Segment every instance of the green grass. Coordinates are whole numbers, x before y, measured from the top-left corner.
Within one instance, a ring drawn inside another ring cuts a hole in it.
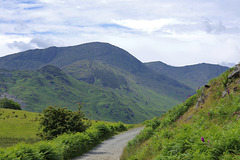
[[[42,115],[42,114],[31,112],[18,110],[6,109],[2,109],[1,107],[0,112],[0,148],[4,148],[12,146],[22,142],[29,143],[35,143],[41,140],[40,139],[37,135],[39,126],[39,121]],[[97,125],[100,123],[102,123],[106,125],[110,125],[118,127],[121,126],[121,123],[116,123],[105,121],[101,121],[91,120],[93,126]],[[127,127],[133,127],[133,125],[124,125]]]
[[[133,127],[133,125],[126,125],[121,122],[115,123],[99,121],[93,121],[93,125],[84,132],[59,135],[59,136],[51,140],[40,141],[33,144],[29,144],[28,145],[29,141],[25,141],[28,143],[22,143],[27,139],[17,139],[23,141],[23,142],[16,144],[11,147],[4,148],[0,148],[0,160],[11,159],[18,159],[37,160],[35,159],[42,160],[62,160],[71,159],[75,157],[79,156],[89,151],[95,146],[104,140],[114,135]],[[10,143],[4,139],[3,139],[5,143]]]
[[[84,103],[83,110],[88,118],[91,119],[116,122],[121,121],[125,123],[139,123],[145,120],[161,114],[165,112],[179,101],[157,93],[151,89],[137,84],[133,76],[128,76],[128,85],[118,88],[104,88],[100,86],[92,85],[85,82],[74,79],[67,75],[56,67],[48,66],[36,71],[4,71],[5,74],[0,76],[0,94],[7,93],[15,96],[27,104],[23,108],[23,110],[38,112],[42,112],[45,107],[57,105],[63,107],[67,107],[72,110],[77,110],[76,105],[78,103]],[[127,73],[116,76],[120,77]],[[128,89],[120,88],[122,87],[128,87]]]
[[[32,143],[40,140],[36,135],[38,130],[39,124],[39,120],[41,117],[39,113],[35,113],[31,112],[23,111],[8,109],[0,109],[0,130],[1,128],[0,137],[0,147],[7,147],[20,142],[28,142]]]
[[[160,123],[155,130],[149,124],[153,123],[157,119],[146,122],[148,126],[145,131],[152,129],[154,132],[150,134],[136,136],[132,141],[130,141],[123,154],[121,159],[127,159],[132,160],[136,159],[147,160],[182,159],[187,160],[218,159],[227,159],[231,160],[240,158],[239,154],[240,152],[240,131],[239,127],[240,123],[239,119],[240,117],[240,86],[239,82],[240,78],[235,79],[231,81],[227,85],[221,81],[222,76],[218,77],[209,82],[210,88],[198,91],[198,94],[190,98],[184,103],[177,106],[163,115],[160,119]],[[205,96],[205,103],[203,103],[197,108],[195,109],[196,99],[200,98],[202,91]],[[223,99],[221,94],[225,89],[225,85],[229,93]],[[227,70],[223,75],[230,74]]]

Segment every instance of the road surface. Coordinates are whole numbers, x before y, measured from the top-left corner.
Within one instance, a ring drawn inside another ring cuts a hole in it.
[[[114,136],[107,140],[106,140],[97,146],[92,150],[84,155],[74,159],[75,160],[119,160],[124,148],[127,144],[127,142],[134,138],[143,128],[144,127],[139,127],[141,128],[137,128],[131,129],[118,135]]]

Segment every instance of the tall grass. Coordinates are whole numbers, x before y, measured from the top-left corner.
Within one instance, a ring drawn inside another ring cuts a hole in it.
[[[223,73],[223,75],[215,79],[210,82],[210,88],[204,90],[203,93],[200,89],[197,94],[168,112],[160,118],[160,124],[154,131],[149,138],[143,140],[143,141],[135,139],[129,142],[129,146],[125,150],[122,159],[128,159],[132,160],[136,159],[147,160],[167,160],[165,159],[174,160],[178,159],[191,160],[202,160],[207,159],[220,160],[227,159],[231,160],[236,159],[240,159],[240,128],[239,130],[240,122],[239,120],[240,116],[240,95],[239,88],[240,90],[239,78],[229,81],[225,79],[223,83],[223,77],[227,77],[229,70],[227,73]],[[194,108],[197,98],[202,94],[206,95],[203,103],[198,108]],[[230,92],[222,99],[221,93],[227,88]]]

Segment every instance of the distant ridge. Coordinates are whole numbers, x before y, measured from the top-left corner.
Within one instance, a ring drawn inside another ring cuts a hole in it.
[[[160,74],[162,74],[171,78],[179,81],[192,88],[196,90],[197,88],[206,84],[209,80],[219,76],[222,73],[228,69],[228,67],[212,64],[202,63],[193,65],[189,65],[181,67],[176,67],[168,65],[160,61],[156,61],[158,62],[153,62],[145,63],[146,66],[156,72]]]

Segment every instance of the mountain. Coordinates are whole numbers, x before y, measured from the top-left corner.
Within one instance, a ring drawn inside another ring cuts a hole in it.
[[[49,64],[61,68],[72,64],[80,60],[87,60],[91,61],[100,62],[129,73],[134,75],[138,77],[139,83],[161,92],[161,94],[172,95],[166,92],[183,92],[188,92],[188,94],[194,91],[179,82],[162,75],[157,74],[148,68],[141,62],[126,51],[120,48],[107,43],[94,42],[92,43],[82,44],[77,46],[65,47],[52,47],[45,49],[39,49],[22,52],[16,54],[10,55],[0,58],[0,68],[11,70],[15,69],[16,70],[33,70],[38,69],[44,66]],[[174,93],[173,97],[180,99],[179,96]],[[180,96],[182,100],[182,98],[185,96]]]
[[[107,43],[94,42],[70,47],[52,47],[45,49],[40,49],[30,50],[6,56],[0,58],[1,78],[0,76],[1,95],[6,95],[13,97],[24,105],[24,110],[41,112],[46,106],[55,105],[66,106],[74,110],[77,102],[83,102],[85,105],[84,111],[89,118],[110,121],[122,121],[126,123],[137,123],[161,114],[165,112],[173,106],[186,99],[187,96],[191,95],[195,92],[192,88],[185,84],[164,74],[160,74],[148,67],[126,51],[120,48]]]
[[[0,83],[1,87],[0,94],[12,97],[23,105],[24,110],[41,112],[46,106],[53,105],[67,106],[69,108],[74,110],[77,102],[83,102],[85,105],[84,111],[89,118],[111,121],[122,121],[126,123],[137,123],[163,113],[193,92],[189,87],[167,77],[160,75],[149,69],[141,62],[124,50],[109,44],[96,42],[69,47],[52,47],[45,49],[39,49],[22,52],[0,58],[0,67],[3,68],[1,74]]]
[[[209,80],[219,76],[222,73],[228,69],[228,67],[224,67],[219,65],[208,64],[204,63],[194,65],[190,65],[181,67],[174,67],[166,64],[162,62],[158,61],[159,62],[155,62],[145,63],[146,66],[156,72],[167,76],[173,79],[177,80],[182,83],[196,90],[197,89],[207,83],[208,83]]]
[[[0,58],[0,68],[2,68],[10,70],[14,69],[27,70],[33,70],[38,69],[44,66],[49,64],[67,70],[66,67],[80,60],[85,60],[103,63],[116,69],[121,70],[121,72],[126,72],[134,76],[138,84],[142,85],[151,89],[163,95],[171,97],[179,101],[185,98],[189,94],[193,93],[193,90],[187,86],[176,81],[163,75],[160,75],[146,67],[143,63],[138,60],[126,51],[120,48],[107,43],[94,42],[76,46],[66,47],[52,47],[45,49],[41,49],[31,50],[7,56]]]
[[[155,159],[162,160],[166,159],[168,160],[172,159],[201,160],[227,160],[240,159],[239,150],[240,152],[240,130],[239,126],[240,110],[240,64],[237,64],[234,69],[229,69],[218,77],[213,79],[203,87],[197,91],[197,93],[181,104],[177,105],[159,118],[155,118],[147,121],[145,123],[147,127],[132,141],[129,142],[124,153],[120,159],[146,159],[151,160]]]
[[[130,91],[125,91],[118,89],[106,89],[81,81],[75,79],[68,75],[60,69],[52,65],[48,65],[35,71],[23,70],[17,70],[13,71],[3,70],[0,71],[0,97],[6,97],[22,103],[22,110],[40,112],[47,106],[52,106],[57,105],[68,108],[73,110],[77,110],[77,103],[84,103],[83,109],[88,118],[93,119],[117,122],[122,121],[126,123],[138,123],[154,116],[157,114],[161,114],[167,110],[170,106],[164,107],[169,101],[173,102],[169,104],[173,106],[176,101],[169,99],[153,92],[142,87],[129,88]]]

